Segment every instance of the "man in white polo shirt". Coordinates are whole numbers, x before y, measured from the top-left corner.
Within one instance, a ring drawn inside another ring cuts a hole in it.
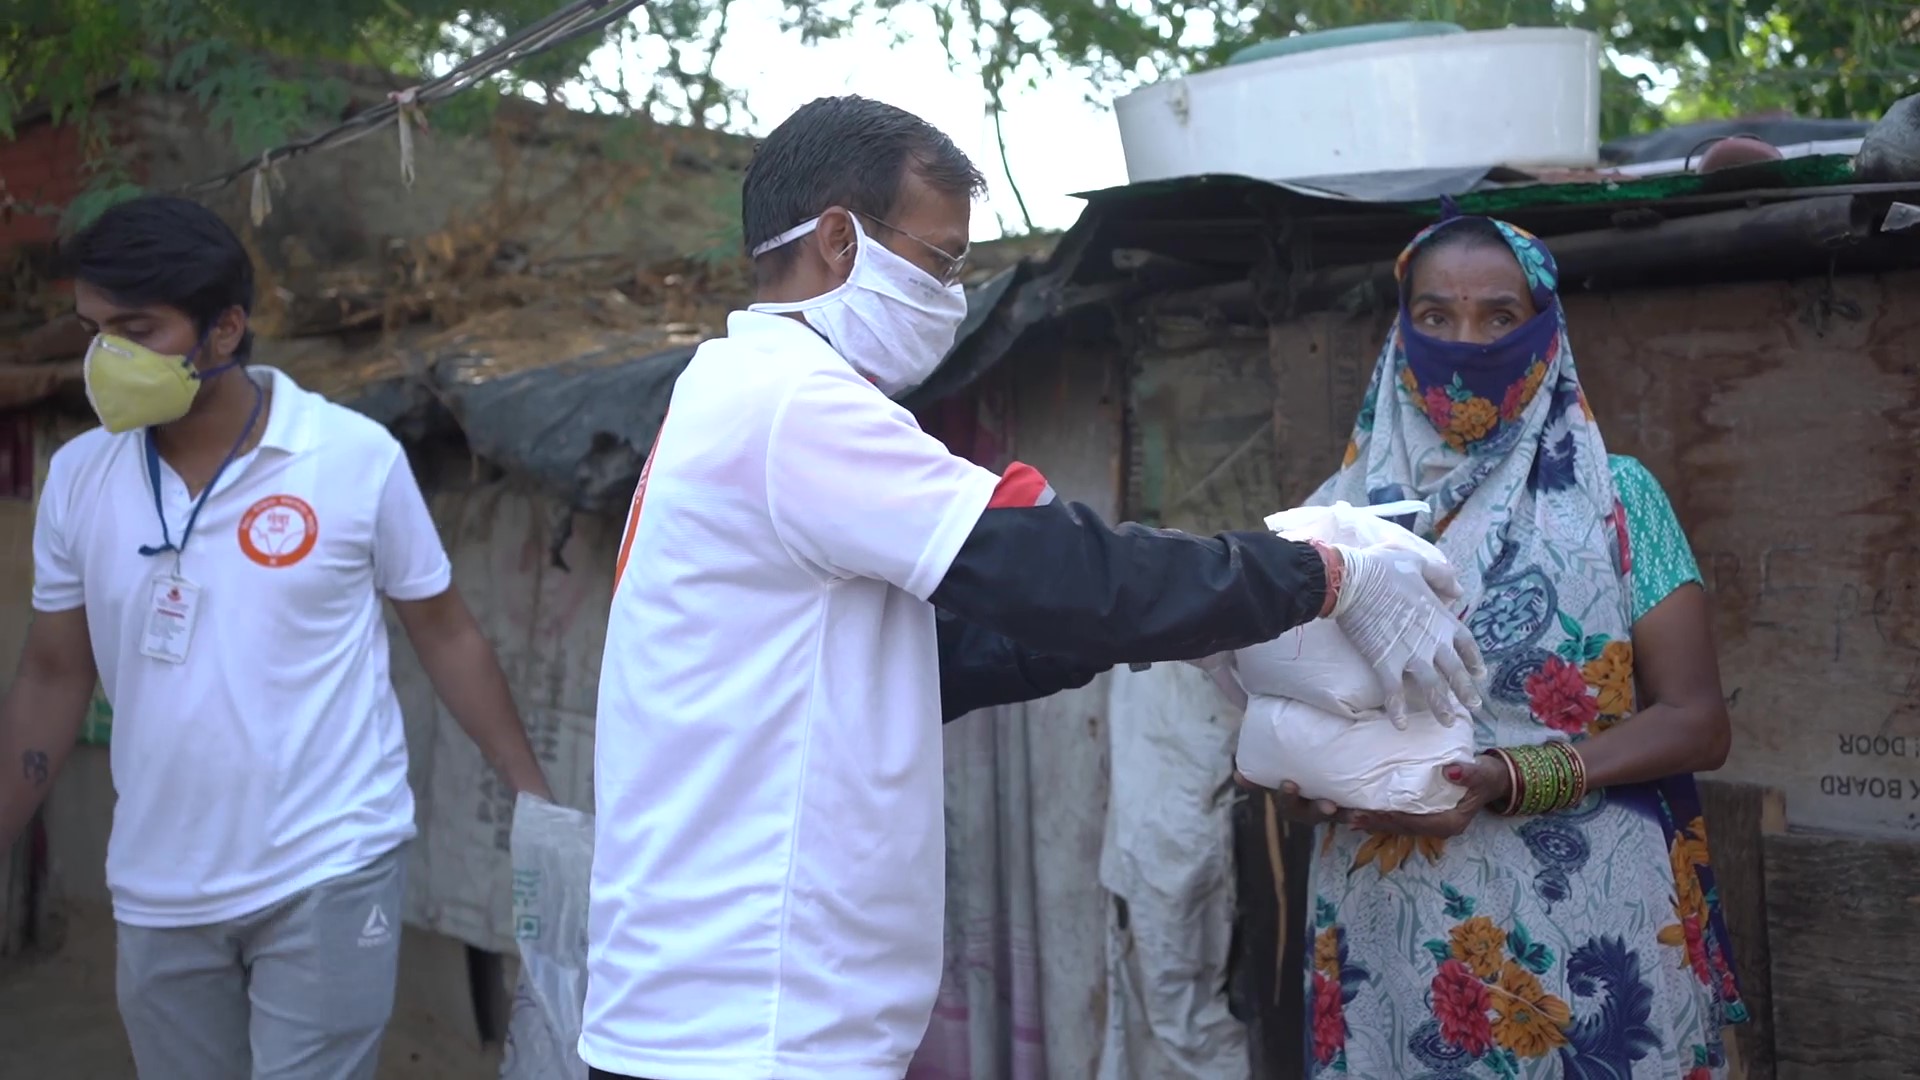
[[[1194,659],[1272,639],[1313,617],[1335,616],[1398,694],[1404,674],[1444,709],[1475,704],[1468,672],[1479,665],[1470,637],[1435,595],[1454,587],[1390,552],[1322,549],[1254,531],[1210,538],[1102,522],[1084,507],[1057,501],[1040,473],[1018,464],[999,477],[950,454],[892,400],[939,365],[966,310],[958,280],[981,174],[945,136],[910,114],[877,102],[845,96],[809,103],[766,137],[745,176],[742,217],[761,302],[730,317],[725,338],[705,343],[680,377],[628,517],[601,674],[595,766],[597,811],[582,1056],[598,1077],[658,1080],[899,1080],[926,1028],[942,968],[943,844],[941,719],[1078,685],[1114,663]]]
[[[17,674],[0,709],[0,852],[21,833],[77,738],[97,677],[115,711],[110,763],[118,797],[106,864],[118,931],[118,1001],[141,1080],[370,1080],[393,999],[403,903],[403,845],[416,833],[401,714],[391,682],[382,595],[391,601],[431,681],[457,720],[515,789],[548,794],[496,658],[450,582],[450,566],[401,446],[377,423],[302,389],[277,370],[247,367],[253,274],[242,244],[211,211],[183,199],[143,198],[111,209],[70,244],[78,314],[97,334],[84,369],[89,398],[103,423],[55,451],[37,507],[33,622]]]

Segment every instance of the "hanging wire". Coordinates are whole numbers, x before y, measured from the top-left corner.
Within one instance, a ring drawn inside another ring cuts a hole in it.
[[[425,125],[420,110],[473,87],[513,65],[586,34],[596,32],[643,6],[648,0],[576,0],[439,76],[410,89],[389,95],[389,100],[358,113],[330,130],[267,151],[259,157],[177,189],[180,194],[199,194],[221,189],[251,172],[266,172],[279,163],[303,155],[344,145],[375,133],[392,123]],[[403,159],[410,159],[411,133],[403,126]],[[411,172],[411,160],[403,160],[403,172]]]

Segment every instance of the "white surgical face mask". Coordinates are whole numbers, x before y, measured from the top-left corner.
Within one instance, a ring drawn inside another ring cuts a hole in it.
[[[805,301],[751,305],[751,311],[773,314],[797,313],[832,345],[854,368],[892,398],[920,384],[941,364],[953,344],[968,307],[961,285],[945,285],[919,267],[868,237],[854,216],[856,238],[854,264],[846,281],[826,294]],[[752,252],[754,258],[813,233],[821,221],[817,217],[760,245]]]

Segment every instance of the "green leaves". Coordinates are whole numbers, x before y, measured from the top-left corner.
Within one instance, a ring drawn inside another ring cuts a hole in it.
[[[1558,616],[1560,625],[1567,638],[1556,647],[1556,654],[1569,663],[1580,666],[1599,658],[1612,639],[1604,633],[1587,635],[1579,622],[1567,613],[1561,611]]]
[[[553,12],[553,0],[497,0],[479,5],[451,0],[328,0],[324,3],[290,3],[285,0],[16,0],[8,25],[0,28],[0,134],[10,138],[20,117],[41,115],[87,132],[90,171],[111,173],[117,165],[105,126],[92,124],[95,97],[109,87],[123,94],[168,90],[188,92],[243,156],[257,154],[338,118],[346,104],[346,89],[339,79],[307,70],[304,60],[374,62],[406,75],[445,68],[491,45],[516,28]],[[583,38],[530,61],[512,76],[553,86],[578,81],[604,36]],[[668,8],[710,11],[727,0],[660,0]],[[97,185],[103,199],[116,185]]]
[[[1323,897],[1315,900],[1315,924],[1317,928],[1324,929],[1333,926],[1337,923],[1338,913],[1334,905]]]
[[[139,196],[144,190],[138,185],[108,176],[87,187],[69,203],[60,223],[62,231],[69,234],[83,228],[112,206]]]
[[[1555,961],[1554,953],[1546,946],[1533,940],[1523,924],[1516,920],[1507,935],[1508,948],[1516,963],[1536,975],[1543,975],[1551,969]]]

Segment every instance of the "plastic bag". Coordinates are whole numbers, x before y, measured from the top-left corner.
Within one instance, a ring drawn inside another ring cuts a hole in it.
[[[587,1080],[588,1066],[577,1056],[587,983],[587,924],[594,827],[593,816],[522,793],[516,802],[510,840],[513,887],[515,936],[521,959],[521,973],[510,1018],[500,1075],[502,1080]]]
[[[1247,779],[1269,789],[1291,781],[1306,799],[1326,799],[1345,809],[1426,814],[1450,811],[1464,795],[1464,789],[1445,778],[1444,768],[1449,764],[1470,762],[1474,755],[1472,724],[1463,722],[1445,728],[1430,712],[1410,713],[1404,732],[1383,721],[1349,720],[1289,699],[1251,695],[1248,702],[1236,752],[1236,766]]]
[[[1331,620],[1315,620],[1266,643],[1234,652],[1232,669],[1247,694],[1289,698],[1350,720],[1373,716],[1385,708],[1385,692],[1371,666]],[[1404,502],[1364,508],[1339,503],[1324,507],[1301,507],[1266,518],[1267,527],[1291,539],[1324,541],[1355,547],[1389,546],[1444,565],[1448,561],[1436,547],[1385,518],[1428,510],[1424,502]]]
[[[1315,620],[1265,644],[1234,652],[1231,672],[1248,697],[1236,755],[1236,767],[1250,781],[1270,789],[1291,781],[1307,799],[1325,799],[1347,809],[1427,814],[1452,809],[1465,792],[1444,775],[1445,766],[1473,759],[1473,725],[1443,726],[1429,711],[1409,714],[1404,732],[1384,720],[1385,691],[1372,667],[1331,620]],[[1448,561],[1436,547],[1387,519],[1428,511],[1425,502],[1403,502],[1359,509],[1346,503],[1289,510],[1266,518],[1267,527],[1293,540],[1313,539],[1356,547],[1389,546],[1444,565]]]

